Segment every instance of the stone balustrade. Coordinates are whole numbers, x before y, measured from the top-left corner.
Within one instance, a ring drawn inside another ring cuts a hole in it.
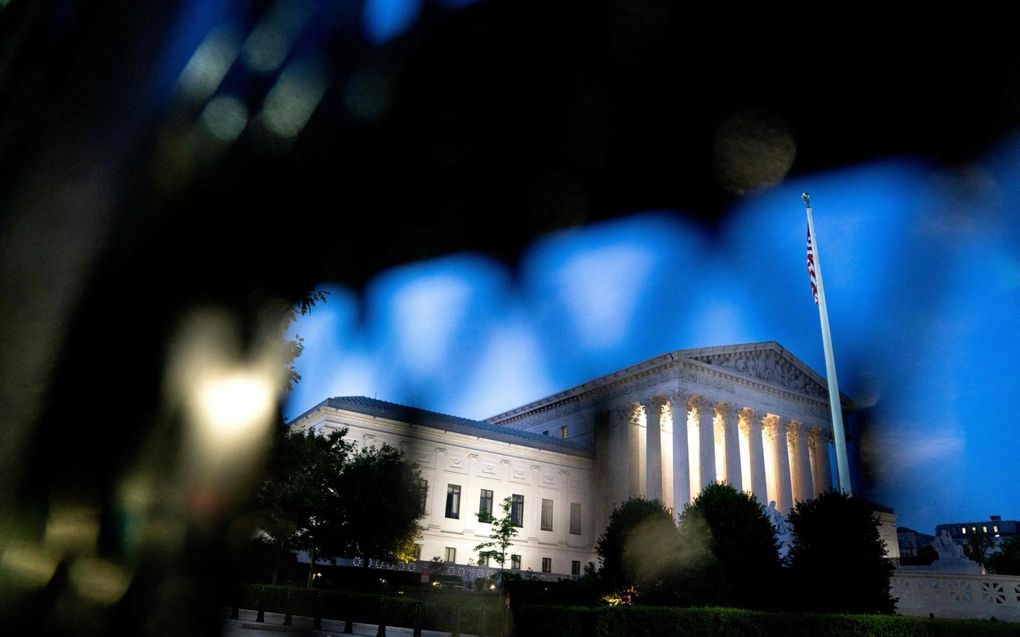
[[[996,575],[972,575],[906,572],[897,571],[892,578],[891,595],[897,599],[897,612],[902,615],[956,618],[991,619],[1020,622],[1020,577]]]

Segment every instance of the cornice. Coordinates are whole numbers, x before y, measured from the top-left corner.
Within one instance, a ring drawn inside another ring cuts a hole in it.
[[[734,384],[804,405],[807,412],[824,419],[829,410],[828,400],[750,376],[743,375],[728,368],[694,359],[745,353],[772,351],[825,389],[825,382],[812,370],[774,341],[765,342],[734,346],[681,350],[660,356],[487,419],[492,424],[512,425],[570,405],[586,408],[620,396],[640,394],[640,390],[652,385],[666,384],[674,380],[702,384],[731,394]],[[647,379],[657,375],[654,383],[647,383]]]

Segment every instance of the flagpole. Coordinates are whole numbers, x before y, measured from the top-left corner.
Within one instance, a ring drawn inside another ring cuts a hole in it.
[[[817,294],[828,384],[838,476],[840,491],[848,495],[852,495],[847,456],[846,443],[839,390],[838,386],[822,275],[818,245],[814,230],[812,209],[809,194],[805,192],[802,196],[806,209],[809,236],[813,255],[813,262],[816,278]]]

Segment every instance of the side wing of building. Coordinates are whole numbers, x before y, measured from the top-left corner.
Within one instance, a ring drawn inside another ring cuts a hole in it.
[[[348,439],[362,446],[380,446],[385,443],[402,451],[407,460],[416,465],[427,487],[422,507],[420,559],[427,561],[436,557],[453,564],[477,564],[477,545],[488,540],[492,525],[478,521],[477,515],[481,510],[501,515],[500,504],[505,498],[512,498],[514,515],[521,525],[505,567],[564,576],[579,575],[587,564],[595,561],[594,544],[602,529],[596,528],[593,507],[594,464],[592,451],[574,442],[362,397],[344,397],[325,400],[290,424],[294,431],[311,430],[324,433],[346,427]]]

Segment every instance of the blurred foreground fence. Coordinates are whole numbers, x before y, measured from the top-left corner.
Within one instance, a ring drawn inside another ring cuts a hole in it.
[[[313,617],[317,627],[323,619],[414,628],[417,634],[421,629],[448,632],[455,636],[461,634],[500,636],[510,634],[509,613],[504,613],[498,595],[480,595],[477,601],[457,599],[420,598],[415,595],[390,595],[297,588],[267,585],[244,585],[229,602],[234,613],[240,608],[258,611],[259,622],[266,611],[285,614],[287,625],[292,615]]]
[[[898,598],[897,612],[904,615],[956,618],[994,619],[1020,622],[1020,577],[996,575],[975,575],[928,573],[907,573],[899,571],[892,578],[891,595]]]

